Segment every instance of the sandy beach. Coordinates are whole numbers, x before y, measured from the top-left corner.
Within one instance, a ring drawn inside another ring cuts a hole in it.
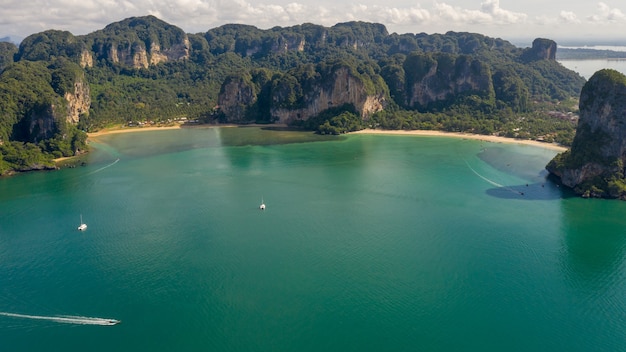
[[[504,137],[464,133],[448,132],[429,130],[387,130],[366,129],[349,133],[351,134],[374,134],[397,135],[430,136],[468,139],[485,141],[495,143],[511,143],[544,148],[562,152],[569,148],[557,144],[542,142],[531,140],[524,140]],[[103,129],[97,132],[88,133],[88,138],[98,139],[96,137],[112,134],[126,133],[145,132],[161,130],[166,130],[186,128],[204,128],[227,127],[236,127],[239,125],[208,125],[204,124],[196,125],[179,125],[165,126],[135,127],[118,127]],[[66,161],[76,157],[64,157],[62,158],[54,159],[55,163]],[[247,126],[269,126],[267,125],[244,125]],[[270,125],[283,127],[285,125]]]
[[[286,125],[278,124],[268,124],[264,125],[254,124],[245,125],[223,124],[175,124],[177,125],[161,126],[137,127],[116,127],[103,129],[96,132],[87,133],[88,138],[94,138],[105,135],[114,134],[125,133],[144,132],[162,130],[167,130],[187,128],[214,128],[218,127],[222,128],[229,127],[259,127],[257,126],[266,127],[270,126],[273,127],[286,127]]]
[[[96,132],[87,133],[88,139],[96,139],[101,136],[112,134],[143,132],[154,131],[158,130],[179,129],[184,127],[181,125],[174,125],[170,126],[162,126],[140,127],[117,127],[107,128],[100,130]],[[52,160],[57,164],[67,161],[76,159],[79,156],[71,156],[70,157],[66,157],[56,158]]]
[[[527,140],[496,136],[465,133],[437,131],[435,130],[391,130],[364,129],[349,134],[374,134],[397,135],[432,136],[478,140],[496,143],[511,143],[545,148],[561,152],[569,148],[554,143],[550,143],[531,140]],[[238,125],[202,125],[182,125],[162,126],[140,127],[125,127],[104,129],[97,132],[88,133],[88,138],[96,138],[100,136],[111,134],[142,132],[186,128],[203,128],[226,127],[237,127]],[[247,126],[258,126],[256,125],[244,125]],[[284,126],[282,125],[271,125],[274,126]],[[269,125],[260,125],[264,127]]]
[[[184,127],[180,125],[164,126],[138,127],[128,127],[110,128],[104,129],[94,132],[87,133],[88,138],[92,138],[104,135],[113,134],[125,133],[140,132],[145,132],[159,130],[179,129]]]
[[[432,130],[387,130],[365,129],[355,132],[351,132],[351,134],[375,134],[398,135],[432,136],[457,138],[478,140],[496,143],[510,143],[526,145],[545,148],[561,152],[566,150],[569,148],[556,144],[530,140],[526,140],[495,136],[464,133],[438,131]]]

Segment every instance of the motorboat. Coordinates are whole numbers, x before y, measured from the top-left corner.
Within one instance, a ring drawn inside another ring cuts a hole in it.
[[[87,225],[83,222],[82,217],[82,213],[80,216],[80,224],[77,229],[80,231],[83,231],[87,229]]]

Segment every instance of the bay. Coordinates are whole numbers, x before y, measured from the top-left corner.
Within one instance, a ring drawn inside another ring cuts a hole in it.
[[[586,60],[564,59],[559,59],[558,62],[567,68],[578,73],[587,80],[596,72],[603,69],[612,69],[626,75],[626,59],[590,59]]]
[[[625,203],[577,198],[548,180],[544,166],[557,152],[537,147],[440,137],[363,135],[324,138],[307,133],[253,128],[200,128],[101,136],[94,144],[97,148],[86,167],[0,179],[0,312],[47,317],[75,316],[117,319],[123,322],[114,326],[84,325],[0,315],[0,339],[4,351],[134,351],[138,350],[215,351],[473,350],[494,351],[617,351],[626,346]],[[76,231],[81,213],[89,228],[83,232]],[[262,199],[268,207],[264,212],[257,209]]]
[[[581,76],[588,80],[596,72],[603,69],[612,69],[626,75],[626,59],[599,57],[598,58],[588,59],[556,59],[560,64],[569,69],[576,72]],[[626,52],[626,46],[606,45],[586,45],[584,46],[559,46],[559,48],[570,49],[588,49],[602,51],[606,50],[618,52]]]

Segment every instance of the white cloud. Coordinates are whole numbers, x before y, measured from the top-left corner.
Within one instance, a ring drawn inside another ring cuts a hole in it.
[[[437,15],[439,18],[445,21],[451,21],[450,25],[473,24],[481,23],[485,24],[490,22],[492,18],[489,14],[476,10],[470,10],[459,7],[452,6],[445,3],[435,3],[434,7]]]
[[[354,19],[358,19],[391,25],[395,24],[400,25],[411,25],[424,24],[430,21],[432,17],[430,11],[417,7],[403,8],[379,6],[380,5],[369,6],[360,4],[352,7],[350,15]]]
[[[389,26],[409,26],[435,24],[441,21],[443,25],[460,26],[478,24],[501,24],[516,23],[525,19],[527,15],[502,9],[498,0],[483,0],[480,9],[468,9],[436,1],[429,10],[417,4],[406,6],[393,5],[394,1],[389,0],[389,4],[365,4],[301,0],[288,3],[280,0],[263,1],[241,0],[93,0],[37,0],[26,2],[22,0],[4,0],[9,3],[3,6],[3,17],[8,25],[7,17],[13,18],[13,31],[31,29],[28,34],[52,28],[68,30],[75,34],[84,34],[101,28],[110,23],[134,16],[143,16],[149,14],[181,27],[189,32],[200,32],[227,23],[245,23],[264,28],[276,26],[286,26],[309,22],[324,25],[332,25],[350,20],[358,20],[382,23]],[[8,28],[0,23],[0,34]]]
[[[603,2],[598,2],[598,13],[595,14],[588,17],[588,20],[592,22],[610,22],[625,21],[626,17],[623,12],[619,9],[615,8],[611,8],[607,4]]]
[[[527,16],[526,14],[505,10],[500,7],[499,0],[487,0],[481,3],[481,8],[482,12],[489,14],[496,23],[505,24],[513,24],[522,22],[526,20]]]
[[[446,3],[440,3],[436,2],[434,6],[437,16],[444,21],[451,21],[451,25],[459,26],[466,25],[482,24],[491,25],[499,25],[516,24],[524,22],[527,18],[527,14],[506,10],[501,8],[498,0],[485,0],[481,5],[480,10],[473,10],[464,8],[457,6],[452,6]]]
[[[559,15],[559,19],[563,22],[568,23],[577,24],[581,22],[575,13],[570,11],[561,11]]]
[[[621,9],[608,5],[618,0],[603,0],[597,4],[597,8],[587,0],[554,0],[549,3],[538,0],[528,0],[511,3],[504,9],[499,0],[387,0],[383,2],[374,0],[165,0],[2,0],[0,19],[0,37],[7,35],[22,37],[49,29],[67,30],[77,35],[85,34],[101,29],[108,24],[134,16],[153,15],[190,33],[203,32],[227,23],[242,23],[264,28],[301,24],[306,22],[328,26],[341,22],[355,20],[382,23],[391,31],[405,32],[445,32],[449,30],[473,31],[493,36],[554,36],[557,30],[568,36],[573,36],[577,33],[588,35],[595,30],[599,34],[617,36],[624,32],[626,25],[626,16]]]

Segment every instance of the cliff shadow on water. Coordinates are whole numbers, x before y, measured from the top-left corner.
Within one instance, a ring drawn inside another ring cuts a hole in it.
[[[550,200],[571,198],[576,196],[573,192],[565,188],[559,186],[558,181],[555,177],[545,171],[541,173],[546,176],[544,182],[529,183],[527,184],[496,187],[486,190],[486,194],[495,197],[505,199],[536,200]]]
[[[490,196],[505,199],[536,200],[549,200],[569,198],[575,196],[573,192],[561,187],[556,177],[552,176],[543,166],[555,152],[550,150],[545,150],[523,146],[516,146],[508,145],[503,147],[490,147],[484,148],[477,154],[478,158],[491,167],[498,171],[524,181],[520,184],[509,184],[492,180],[486,181],[496,187],[487,189],[485,193]]]

